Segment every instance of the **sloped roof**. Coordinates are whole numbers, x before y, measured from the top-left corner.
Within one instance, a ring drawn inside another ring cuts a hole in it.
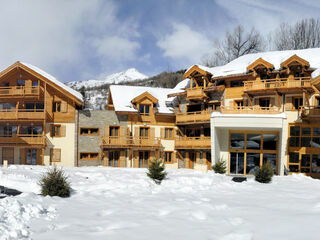
[[[57,85],[69,93],[82,102],[83,102],[83,98],[82,94],[64,84],[48,73],[37,67],[28,63],[20,62],[19,63],[27,67],[37,73],[41,75],[53,83]]]
[[[247,71],[247,67],[258,59],[261,58],[274,66],[275,70],[279,70],[281,63],[285,61],[294,55],[296,55],[301,58],[309,62],[310,63],[310,67],[315,69],[320,68],[320,48],[309,48],[311,49],[296,50],[274,51],[257,53],[249,54],[242,56],[232,61],[225,65],[211,68],[206,67],[201,65],[196,65],[200,68],[207,72],[211,73],[213,78],[217,77],[221,77],[240,74],[245,74]],[[192,65],[189,69],[191,69]]]
[[[138,96],[146,92],[147,92],[157,99],[158,99],[158,104],[157,108],[159,113],[172,113],[172,108],[166,106],[166,102],[173,100],[166,96],[171,93],[173,89],[163,88],[144,87],[138,86],[133,86],[115,85],[111,85],[109,89],[110,93],[111,93],[112,97],[113,104],[115,111],[124,112],[138,112],[132,105],[131,101]]]

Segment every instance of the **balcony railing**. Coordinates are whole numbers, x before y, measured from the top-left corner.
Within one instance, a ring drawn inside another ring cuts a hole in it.
[[[14,134],[5,136],[4,135],[0,136],[0,144],[13,144],[32,145],[45,145],[45,136],[41,134],[37,135],[21,134]]]
[[[40,87],[38,86],[27,87],[23,86],[11,86],[6,87],[0,87],[0,97],[17,96],[38,96],[40,93]]]
[[[0,119],[3,120],[16,120],[21,119],[40,120],[45,119],[45,114],[44,109],[19,109],[13,108],[15,109],[0,109]]]
[[[106,147],[106,146],[123,148],[134,147],[149,147],[158,148],[161,146],[160,143],[160,139],[158,138],[148,138],[142,137],[124,136],[106,136],[102,137],[102,145]]]
[[[320,107],[318,106],[312,106],[308,107],[307,106],[300,108],[299,111],[301,115],[301,118],[320,118]]]
[[[180,112],[176,113],[176,122],[177,124],[182,123],[196,123],[209,122],[210,120],[211,113],[214,112],[211,110],[203,110],[205,111],[188,112],[182,113]]]
[[[211,138],[206,136],[192,137],[187,137],[183,136],[185,137],[177,137],[175,140],[175,148],[180,149],[207,149],[211,147]]]
[[[311,82],[311,78],[309,77],[302,77],[298,78],[294,78],[293,80],[288,80],[288,78],[282,78],[272,79],[260,80],[248,81],[244,82],[244,91],[260,91],[273,89],[277,89],[282,90],[280,89],[299,88],[310,88],[312,87]]]
[[[224,114],[273,114],[280,113],[280,109],[277,107],[271,107],[249,106],[228,107],[221,106],[220,111]]]
[[[208,97],[204,91],[204,88],[202,87],[197,87],[193,88],[188,88],[187,91],[187,100],[200,100],[208,98]]]

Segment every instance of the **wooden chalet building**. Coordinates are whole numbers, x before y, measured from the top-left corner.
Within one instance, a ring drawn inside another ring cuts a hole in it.
[[[77,161],[76,146],[76,135],[77,131],[76,118],[76,109],[82,105],[82,95],[71,89],[47,73],[32,65],[20,62],[17,62],[0,72],[0,152],[1,164],[5,159],[10,164],[45,165],[49,165],[53,164],[65,166],[75,166]]]

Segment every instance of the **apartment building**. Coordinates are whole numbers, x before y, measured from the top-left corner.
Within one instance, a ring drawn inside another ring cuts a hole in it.
[[[181,125],[181,116],[183,116],[183,124],[189,124],[194,126],[196,121],[205,129],[210,118],[211,154],[212,164],[219,160],[225,161],[228,167],[228,174],[243,175],[251,175],[265,162],[269,161],[272,165],[276,174],[282,175],[287,172],[292,173],[302,173],[319,178],[320,168],[320,124],[319,120],[320,114],[319,78],[320,68],[320,49],[308,49],[304,50],[273,52],[250,54],[240,57],[223,66],[211,68],[195,65],[189,68],[184,75],[189,79],[189,85],[185,91],[174,93],[169,96],[179,98],[179,111],[176,115],[177,126]],[[197,146],[197,139],[190,139],[190,145]],[[201,131],[196,135],[201,139]],[[189,161],[188,157],[186,156],[185,162]]]
[[[76,147],[76,135],[77,131],[76,114],[77,109],[81,107],[82,103],[82,95],[60,82],[52,76],[38,68],[29,64],[20,62],[17,62],[0,72],[0,162],[7,160],[9,164],[48,165],[54,164],[64,166],[74,166],[77,160]]]

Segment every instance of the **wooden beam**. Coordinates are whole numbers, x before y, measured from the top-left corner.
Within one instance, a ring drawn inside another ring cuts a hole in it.
[[[245,93],[246,96],[251,106],[253,106],[252,100],[251,99],[248,93]]]
[[[278,103],[278,107],[281,107],[281,100],[278,92],[276,90],[276,94],[275,95]]]

